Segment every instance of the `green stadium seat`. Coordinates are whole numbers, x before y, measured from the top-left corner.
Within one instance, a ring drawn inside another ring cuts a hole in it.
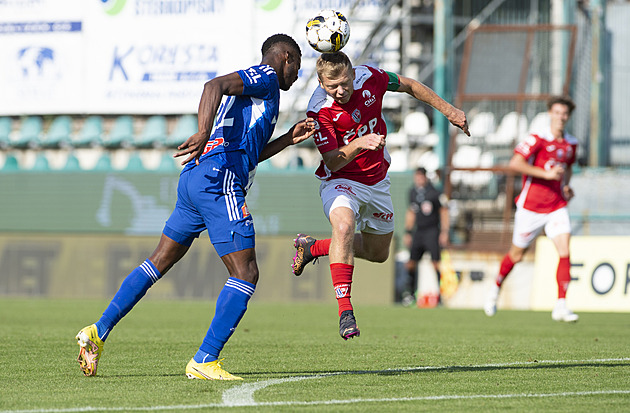
[[[29,170],[34,171],[49,171],[50,169],[49,162],[47,158],[44,153],[39,153],[36,157],[35,162],[31,169]]]
[[[134,146],[140,148],[145,148],[162,146],[166,140],[167,136],[167,122],[166,117],[159,115],[155,115],[148,118],[140,135],[135,138],[134,142]]]
[[[6,156],[4,164],[2,168],[2,171],[18,171],[20,170],[19,163],[17,159],[14,155],[8,155]]]
[[[198,130],[197,116],[188,114],[180,117],[176,122],[175,127],[171,133],[167,138],[165,144],[167,147],[176,148],[184,142],[191,136],[197,132]]]
[[[16,139],[11,141],[11,146],[15,148],[23,149],[29,146],[36,146],[39,142],[42,132],[42,118],[39,116],[29,116],[21,120],[20,127]]]
[[[133,120],[132,116],[128,115],[123,115],[116,118],[110,132],[102,137],[101,144],[107,148],[118,148],[124,145],[125,146],[132,144],[134,135]]]
[[[101,116],[93,115],[86,118],[81,128],[72,141],[72,147],[87,147],[99,142],[102,140],[103,132],[103,119]]]
[[[163,153],[160,162],[156,170],[156,172],[174,172],[178,170],[176,163],[177,162],[170,153]]]
[[[257,165],[256,171],[258,172],[265,171],[270,171],[274,169],[272,164],[270,160],[265,160]]]
[[[78,159],[74,154],[70,153],[68,156],[64,167],[63,170],[68,172],[73,171],[79,171],[82,169],[80,165],[80,163]]]
[[[110,155],[107,153],[103,153],[96,163],[95,166],[91,169],[94,171],[112,171],[113,169]]]
[[[12,130],[12,120],[10,117],[6,117],[2,116],[4,117],[0,117],[0,149],[7,149],[10,145],[10,137]]]
[[[72,120],[70,116],[65,115],[54,118],[46,134],[43,134],[41,139],[39,142],[39,146],[46,148],[56,148],[64,145],[69,146],[72,130]]]
[[[145,170],[142,159],[141,158],[139,154],[134,152],[130,156],[126,168],[125,166],[125,171],[132,172],[144,172]]]

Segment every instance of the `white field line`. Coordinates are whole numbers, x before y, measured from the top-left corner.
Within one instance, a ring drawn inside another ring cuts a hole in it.
[[[99,407],[89,406],[72,408],[52,409],[2,410],[0,413],[63,413],[86,412],[151,411],[187,410],[228,407],[305,406],[354,404],[359,403],[390,402],[456,400],[528,398],[541,398],[600,395],[630,394],[630,389],[548,393],[528,393],[473,395],[443,395],[391,398],[362,398],[342,400],[300,401],[255,402],[253,395],[256,391],[273,385],[304,380],[317,379],[340,375],[365,374],[456,369],[461,368],[477,368],[523,366],[542,364],[556,365],[561,364],[630,361],[630,358],[610,358],[608,359],[573,360],[547,360],[476,365],[446,366],[426,366],[374,371],[334,372],[323,374],[301,376],[264,380],[253,383],[246,383],[229,389],[224,392],[222,403],[153,406],[139,407]]]
[[[230,388],[223,393],[223,406],[241,406],[264,405],[263,403],[256,404],[253,396],[255,391],[265,388],[272,385],[296,381],[329,377],[339,375],[373,374],[403,372],[456,369],[461,368],[483,368],[536,365],[545,364],[566,364],[592,362],[630,361],[630,358],[617,358],[613,359],[573,360],[539,360],[528,362],[517,362],[477,365],[461,366],[427,366],[391,369],[376,371],[355,371],[335,372],[322,374],[282,378],[260,381],[253,383],[248,383]],[[443,396],[446,397],[454,397],[452,396]]]

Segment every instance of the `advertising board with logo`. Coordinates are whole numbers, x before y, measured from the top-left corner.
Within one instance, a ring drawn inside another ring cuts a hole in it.
[[[571,274],[572,280],[567,291],[567,300],[569,307],[575,311],[623,311],[630,312],[630,258],[627,253],[630,248],[630,237],[622,236],[573,236],[570,243]],[[556,271],[558,260],[557,254],[552,242],[545,237],[539,237],[536,246],[535,271],[531,299],[532,309],[545,310],[550,310],[554,304],[557,296]]]
[[[305,22],[322,8],[334,8],[348,13],[356,2],[351,0],[302,2],[295,0],[162,0],[11,0],[0,3],[0,86],[4,96],[0,103],[0,115],[82,113],[116,114],[165,114],[196,113],[204,82],[216,76],[228,73],[261,62],[260,48],[265,38],[276,33],[286,33],[294,37],[302,47],[303,59],[301,78],[281,100],[281,110],[293,109],[298,99],[303,110],[306,106],[306,101],[317,84],[314,74],[314,60],[320,55],[309,47],[305,37]],[[364,0],[353,10],[358,20],[351,25],[354,33],[344,51],[353,58],[366,38],[360,34],[366,31],[365,18],[378,16],[379,1]]]

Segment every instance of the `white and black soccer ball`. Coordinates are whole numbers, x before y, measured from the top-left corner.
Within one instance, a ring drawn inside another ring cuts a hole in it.
[[[350,29],[349,24],[346,18],[342,13],[330,9],[320,11],[318,15],[309,20],[306,25],[306,36],[309,44],[317,51],[321,53],[329,53],[339,51],[347,44],[350,34]]]

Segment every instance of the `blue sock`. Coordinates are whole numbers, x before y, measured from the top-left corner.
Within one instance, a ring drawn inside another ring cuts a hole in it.
[[[236,328],[247,308],[247,304],[254,292],[256,286],[246,281],[230,277],[221,291],[217,299],[215,313],[209,329],[198,351],[194,357],[195,362],[200,363],[205,363],[217,360],[220,352]]]
[[[126,277],[121,286],[99,320],[95,323],[97,328],[98,334],[101,340],[105,341],[111,330],[134,306],[145,294],[150,287],[161,278],[161,275],[153,264],[147,259],[141,265],[136,268]]]

